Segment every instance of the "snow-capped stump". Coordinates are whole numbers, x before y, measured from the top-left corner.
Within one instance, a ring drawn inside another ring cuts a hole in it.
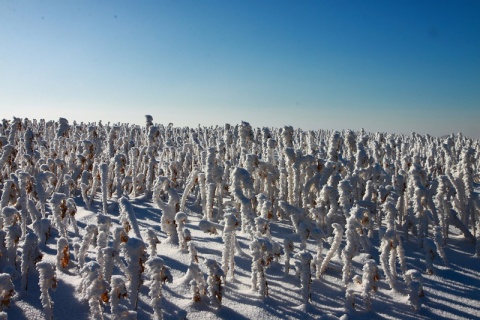
[[[39,284],[41,293],[40,297],[43,308],[45,319],[49,320],[53,319],[53,301],[52,301],[49,293],[49,289],[55,290],[57,286],[57,280],[55,272],[55,267],[51,264],[47,262],[40,262],[36,264],[36,268],[39,273]]]
[[[147,268],[146,272],[150,280],[149,289],[150,304],[154,311],[154,319],[160,320],[163,319],[162,298],[162,287],[163,283],[167,282],[172,283],[172,276],[169,270],[165,265],[165,263],[163,259],[159,257],[154,257],[156,258],[149,259],[146,264]]]
[[[6,273],[0,273],[0,311],[4,310],[10,306],[10,302],[14,294],[15,293],[13,284],[10,275]]]

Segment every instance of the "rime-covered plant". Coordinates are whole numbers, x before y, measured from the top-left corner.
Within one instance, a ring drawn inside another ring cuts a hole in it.
[[[224,226],[223,239],[224,245],[222,253],[222,268],[228,277],[229,275],[233,280],[234,276],[234,258],[235,254],[236,234],[236,229],[239,224],[237,219],[233,213],[229,213],[224,215]]]
[[[415,281],[419,283],[420,285],[419,297],[423,297],[424,296],[423,285],[423,278],[421,272],[417,271],[419,270],[411,269],[410,269],[405,272],[405,274],[404,279],[407,286],[409,286],[412,281]]]
[[[128,311],[120,304],[120,300],[128,297],[128,292],[123,277],[117,275],[113,275],[111,279],[110,284],[111,291],[110,292],[110,298],[111,314],[112,320],[124,320],[128,314]],[[135,311],[129,311],[131,312],[136,313]]]
[[[38,237],[33,233],[28,233],[25,238],[23,246],[23,253],[21,257],[21,264],[22,278],[21,282],[23,291],[28,289],[28,279],[30,271],[35,268],[35,264],[41,260],[43,256],[38,247]]]
[[[207,285],[203,273],[200,269],[199,265],[195,261],[191,261],[186,274],[183,280],[184,283],[189,283],[192,295],[192,299],[195,303],[201,301],[201,297],[207,295]]]
[[[348,217],[353,204],[353,188],[349,180],[348,179],[344,179],[339,182],[338,186],[339,194],[339,200],[340,206],[343,212],[345,217]]]
[[[65,202],[66,198],[65,194],[61,193],[58,193],[54,192],[50,200],[50,205],[52,206],[53,216],[53,222],[54,222],[53,226],[57,228],[63,237],[67,237],[67,232],[65,224],[63,222],[63,216],[65,216],[66,208],[66,204]]]
[[[322,230],[318,228],[315,228],[311,231],[310,236],[317,241],[317,248],[315,257],[313,257],[312,266],[315,271],[315,277],[319,279],[320,279],[321,275],[321,266],[323,262],[323,248],[324,234]]]
[[[91,319],[103,319],[103,315],[102,302],[108,302],[108,294],[109,284],[103,278],[101,265],[94,261],[90,261],[82,268],[80,272],[82,276],[82,281],[80,287],[81,291],[82,289],[83,298],[88,301],[90,309]]]
[[[85,232],[81,246],[80,246],[78,255],[77,259],[78,263],[80,269],[83,268],[87,254],[88,249],[90,245],[95,245],[95,239],[98,234],[98,230],[97,226],[93,224],[89,224],[85,229]]]
[[[102,193],[102,210],[103,214],[107,214],[108,208],[107,197],[108,199],[108,164],[103,162],[100,166],[101,187]]]
[[[374,260],[366,260],[363,267],[362,284],[362,296],[365,302],[365,309],[370,311],[371,307],[371,292],[376,292],[378,287],[376,283],[380,278],[378,273],[378,269]]]
[[[424,296],[423,285],[423,279],[420,272],[414,269],[409,269],[405,274],[405,281],[407,285],[408,289],[408,299],[410,303],[417,312],[420,308],[421,302],[420,298]]]
[[[28,204],[27,194],[27,190],[29,181],[31,177],[28,173],[21,171],[17,171],[20,195],[17,202],[19,203],[21,207],[20,211],[21,215],[21,222],[22,238],[26,237],[27,229],[27,223],[28,209],[27,202]]]
[[[240,167],[236,167],[232,172],[230,177],[231,181],[231,191],[235,200],[240,207],[241,217],[241,224],[242,232],[252,234],[254,229],[253,215],[251,205],[251,199],[253,195],[253,181],[249,172],[245,169]]]
[[[65,219],[69,218],[68,219],[72,227],[74,228],[75,236],[79,236],[79,231],[77,223],[75,216],[77,209],[74,199],[70,198],[69,197],[66,201],[66,210]],[[66,222],[63,223],[66,225]]]
[[[437,249],[435,244],[433,240],[429,238],[425,238],[424,241],[423,246],[425,253],[426,273],[429,274],[433,274],[434,272],[433,262],[435,257],[437,253]]]
[[[40,262],[36,264],[36,268],[39,273],[39,284],[41,293],[40,297],[43,308],[45,319],[49,320],[53,319],[53,301],[52,301],[49,293],[49,289],[55,290],[57,286],[57,280],[55,272],[55,267],[51,264],[47,262]]]
[[[336,223],[332,224],[332,226],[334,229],[334,238],[330,248],[326,256],[321,265],[320,270],[320,275],[323,274],[326,269],[327,268],[330,261],[339,248],[342,240],[343,234],[343,229],[340,224]],[[318,276],[318,271],[317,274]]]
[[[159,176],[155,184],[153,194],[153,199],[158,208],[162,209],[161,225],[162,231],[166,233],[169,237],[171,241],[175,243],[178,242],[178,235],[176,227],[175,216],[178,211],[179,207],[179,197],[178,193],[171,185],[171,181],[165,177]],[[163,196],[162,193],[168,195],[168,201],[162,201]]]
[[[266,279],[266,270],[273,260],[276,253],[275,252],[276,246],[268,238],[264,237],[255,237],[253,241],[250,244],[250,249],[252,256],[252,273],[251,277],[252,285],[252,291],[258,291],[261,298],[268,296],[268,283]]]
[[[446,267],[447,265],[448,267],[448,261],[444,248],[444,244],[443,239],[442,230],[440,226],[435,226],[434,229],[434,238],[433,238],[435,246],[436,246],[437,252],[442,259]],[[478,245],[478,238],[477,240],[477,247]]]
[[[342,256],[343,265],[342,272],[343,270],[342,280],[344,285],[346,286],[350,280],[351,272],[352,260],[355,255],[358,251],[359,239],[356,229],[360,227],[357,217],[357,212],[359,211],[354,208],[350,214],[347,220],[346,231],[345,230],[346,238],[346,243],[345,247],[342,251]]]
[[[163,319],[162,300],[162,287],[163,283],[167,282],[172,283],[172,277],[169,270],[165,265],[163,259],[159,257],[154,257],[156,258],[149,259],[146,264],[147,268],[146,272],[150,280],[149,290],[150,304],[154,311],[154,317],[152,318],[159,320]]]
[[[10,265],[16,267],[17,261],[17,256],[16,252],[21,235],[21,229],[17,222],[19,221],[20,217],[19,212],[13,207],[9,206],[2,209],[3,223],[3,228],[6,233],[5,241],[5,245],[7,250],[7,258]]]
[[[194,242],[190,241],[189,243],[188,241],[188,248],[190,259],[191,264],[193,262],[198,263],[198,253]]]
[[[175,218],[177,233],[179,241],[179,245],[182,250],[186,250],[187,248],[187,240],[185,236],[185,225],[187,221],[187,214],[183,212],[180,212],[176,213]]]
[[[405,262],[404,252],[401,240],[398,234],[392,229],[388,229],[385,233],[381,241],[380,250],[380,263],[389,285],[392,290],[396,290],[397,275],[396,270],[396,260],[398,259],[402,272],[405,273],[406,269]]]
[[[107,248],[108,246],[108,234],[106,231],[102,230],[98,233],[97,239],[96,250],[96,258],[97,262],[101,265],[102,269],[105,270],[105,264],[104,253],[103,249]]]
[[[142,284],[142,274],[144,270],[144,264],[146,260],[145,245],[143,241],[137,238],[130,237],[124,247],[125,257],[127,264],[127,268],[128,276],[129,280],[128,287],[130,302],[131,307],[135,310],[137,309],[138,298],[139,290]]]
[[[131,203],[127,198],[123,196],[119,199],[120,213],[120,221],[126,232],[128,234],[129,231],[132,230],[134,234],[138,239],[142,239],[135,212]]]
[[[287,235],[288,236],[285,236],[283,240],[284,252],[284,260],[285,258],[284,265],[284,270],[286,275],[288,275],[290,270],[290,263],[291,253],[293,252],[294,248],[294,243],[292,237]],[[320,270],[320,268],[317,269]]]
[[[347,289],[345,295],[345,310],[348,312],[352,312],[354,309],[355,311],[355,290],[351,289]]]
[[[221,306],[223,294],[223,290],[222,281],[224,281],[225,275],[223,271],[215,260],[211,259],[206,259],[204,263],[208,270],[207,285],[208,294],[209,296],[211,305],[218,309]]]
[[[14,290],[14,286],[11,280],[11,276],[9,274],[5,273],[0,273],[0,311],[1,311],[9,307],[11,298],[12,298],[15,292]]]
[[[300,261],[298,265],[300,269],[296,271],[300,275],[301,289],[301,294],[303,305],[307,305],[311,299],[311,269],[310,265],[313,258],[309,252],[302,250],[293,256]]]
[[[157,244],[160,244],[161,242],[158,238],[154,229],[148,229],[147,231],[148,251],[149,257],[155,257],[157,254]]]
[[[120,251],[123,246],[128,240],[129,239],[128,235],[123,227],[116,227],[114,230],[113,235],[112,252],[114,261],[117,266],[122,269],[122,271],[126,273],[127,272],[126,267],[123,261],[121,260],[120,255]]]

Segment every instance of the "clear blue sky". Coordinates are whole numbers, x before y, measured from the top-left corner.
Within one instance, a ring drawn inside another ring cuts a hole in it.
[[[155,122],[185,126],[235,124],[245,119],[255,126],[279,127],[288,124],[305,129],[365,129],[369,131],[430,133],[436,136],[460,131],[472,137],[480,138],[480,1],[247,1],[243,0],[167,1],[26,1],[0,0],[0,118],[20,117],[54,119],[65,117],[70,120],[124,122],[144,124],[144,114],[151,114]]]

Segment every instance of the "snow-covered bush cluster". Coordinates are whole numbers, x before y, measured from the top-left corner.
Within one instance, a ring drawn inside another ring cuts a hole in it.
[[[480,259],[480,202],[475,190],[478,180],[480,142],[458,134],[440,138],[415,134],[401,135],[347,131],[304,131],[287,126],[282,128],[253,128],[246,121],[234,126],[181,128],[153,123],[153,117],[147,116],[146,125],[86,123],[21,119],[4,120],[0,126],[0,248],[1,308],[8,314],[11,304],[27,296],[26,290],[38,284],[38,300],[47,319],[56,318],[54,289],[61,290],[67,278],[79,279],[75,294],[89,309],[91,318],[131,319],[147,314],[154,319],[162,319],[167,300],[164,294],[172,282],[188,288],[188,301],[214,312],[222,308],[223,298],[238,282],[238,259],[247,259],[241,273],[247,269],[251,294],[261,301],[272,294],[270,271],[281,270],[281,276],[296,283],[299,304],[306,313],[310,310],[316,283],[322,283],[327,274],[338,279],[344,301],[343,313],[368,312],[375,309],[375,293],[383,286],[417,313],[421,310],[423,297],[429,294],[423,278],[436,274],[439,267],[449,268],[448,246],[453,235],[462,234],[464,245],[474,248],[475,255]],[[156,246],[172,248],[186,261],[185,269],[173,271],[172,258]],[[221,250],[214,254],[204,249],[209,241],[222,243]],[[136,207],[139,203],[146,205],[140,220]]]

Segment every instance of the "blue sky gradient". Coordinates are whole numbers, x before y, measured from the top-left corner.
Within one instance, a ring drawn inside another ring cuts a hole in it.
[[[235,124],[245,119],[255,126],[279,127],[287,124],[306,129],[348,129],[404,133],[414,132],[442,135],[460,131],[472,137],[480,137],[480,1],[219,1],[12,1],[0,0],[0,118],[20,117],[54,119],[65,117],[72,121],[105,121],[144,124],[144,114],[151,114],[155,122],[185,126]]]

